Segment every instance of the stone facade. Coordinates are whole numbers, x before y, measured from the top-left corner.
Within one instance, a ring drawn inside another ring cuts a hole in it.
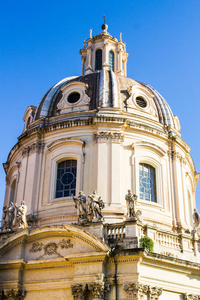
[[[125,77],[126,73],[127,53],[121,35],[119,40],[109,35],[107,24],[103,24],[101,34],[92,37],[92,31],[81,49],[82,61],[82,76],[65,78],[53,87],[43,98],[37,108],[29,105],[24,116],[24,130],[17,143],[12,149],[4,166],[6,174],[6,188],[3,219],[0,237],[0,291],[1,299],[31,299],[120,300],[124,299],[169,300],[200,299],[200,230],[199,214],[195,209],[195,189],[199,176],[196,172],[190,153],[190,148],[181,138],[179,121],[161,95],[149,85]],[[23,219],[18,210],[20,202],[24,206]],[[149,242],[153,248],[149,248]]]

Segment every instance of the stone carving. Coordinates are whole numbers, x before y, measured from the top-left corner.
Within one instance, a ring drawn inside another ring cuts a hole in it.
[[[94,133],[93,138],[95,142],[98,142],[98,140],[107,140],[109,139],[113,141],[122,142],[124,141],[124,135],[118,132],[100,132],[98,133]]]
[[[28,227],[26,218],[27,210],[27,206],[26,206],[24,201],[21,201],[21,205],[19,206],[15,205],[16,209],[17,209],[16,218],[16,222],[19,226],[19,228],[23,228],[22,229],[27,227],[27,225]]]
[[[64,249],[73,248],[73,244],[72,244],[70,239],[66,240],[64,239],[58,243],[56,243],[52,242],[45,245],[42,243],[37,242],[33,243],[31,248],[29,251],[29,252],[34,253],[39,252],[43,250],[45,250],[44,251],[43,255],[40,256],[36,259],[40,259],[44,256],[47,255],[51,255],[56,254],[60,257],[64,257],[57,252],[58,247],[61,247],[59,248]]]
[[[71,287],[72,295],[73,295],[75,300],[85,300],[85,296],[87,292],[87,287],[86,285],[78,284],[74,284],[76,285],[71,285]]]
[[[92,295],[92,300],[93,298],[96,299],[103,299],[101,300],[105,299],[105,294],[110,290],[109,288],[109,284],[108,284],[104,282],[100,283],[93,283],[88,285],[88,290],[90,291]]]
[[[200,300],[200,295],[190,294],[186,294],[188,293],[184,294],[184,300]]]
[[[104,203],[100,196],[98,194],[96,190],[92,194],[88,196],[89,199],[87,204],[86,197],[82,191],[79,192],[79,196],[77,197],[72,196],[75,203],[75,207],[78,211],[78,223],[82,223],[81,224],[85,223],[89,221],[104,221],[103,216],[101,211],[104,207]]]
[[[15,207],[13,203],[14,202],[10,202],[8,207],[6,206],[3,207],[3,223],[2,230],[5,230],[12,231],[13,225],[15,214]]]
[[[39,152],[44,148],[45,144],[40,142],[36,142],[26,147],[22,150],[22,156],[25,157],[32,153],[36,152],[40,153]]]
[[[89,201],[89,214],[93,216],[94,216],[97,221],[101,221],[103,220],[103,216],[101,212],[101,211],[104,207],[104,203],[100,196],[98,195],[96,190],[94,190],[92,194],[88,196],[90,200]]]
[[[142,217],[142,211],[141,210],[137,210],[136,213],[136,218],[139,223],[142,223],[143,222]]]
[[[126,194],[125,198],[127,205],[127,217],[128,219],[135,218],[136,218],[136,215],[135,206],[137,202],[137,195],[131,193],[131,191],[129,188],[128,193],[129,194]],[[139,213],[138,214],[139,216]]]
[[[75,203],[75,208],[79,209],[78,210],[78,222],[83,223],[87,222],[88,219],[87,218],[86,201],[86,197],[82,191],[80,191],[78,197],[74,197],[72,193],[72,196]]]
[[[162,294],[162,288],[160,288],[155,286],[153,287],[149,287],[148,293],[149,295],[149,299],[152,300],[158,300],[160,295]]]
[[[143,296],[148,293],[148,287],[147,285],[143,285],[139,283],[125,283],[123,287],[127,294],[126,297],[126,299],[134,299],[132,300],[142,299]]]
[[[194,222],[194,231],[196,232],[199,227],[200,223],[200,215],[198,213],[196,208],[194,208],[193,218]]]
[[[152,287],[148,285],[144,285],[139,283],[125,283],[124,286],[124,290],[127,292],[126,299],[133,299],[131,300],[143,299],[144,294],[145,295],[148,295],[148,299],[151,300],[158,300],[160,295],[162,294],[162,288],[161,288],[154,286]]]
[[[4,300],[5,299],[12,299],[21,300],[25,298],[25,292],[23,290],[19,289],[11,289],[7,290],[5,289],[1,289],[0,292],[0,299]]]

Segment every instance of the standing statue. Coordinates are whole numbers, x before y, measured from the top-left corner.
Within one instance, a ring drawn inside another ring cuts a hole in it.
[[[98,221],[102,221],[103,220],[103,216],[101,212],[101,211],[104,207],[104,203],[100,196],[98,195],[96,189],[95,191],[94,189],[93,194],[92,194],[88,196],[90,200],[89,201],[89,214],[93,216],[95,216],[95,217]]]
[[[85,222],[87,222],[87,218],[86,201],[86,197],[83,192],[84,191],[80,191],[78,197],[74,197],[72,193],[72,196],[75,203],[75,208],[79,209],[78,210],[78,221],[82,223]]]
[[[128,190],[128,194],[126,194],[125,198],[127,206],[127,218],[136,218],[136,215],[135,206],[137,202],[137,195],[131,193],[131,190]]]
[[[8,227],[8,222],[7,218],[8,214],[7,210],[7,206],[4,206],[3,208],[2,221],[2,225],[1,229],[4,230],[6,230]]]
[[[10,202],[8,207],[6,206],[4,206],[3,211],[3,218],[4,222],[3,225],[3,229],[5,229],[11,231],[12,231],[14,218],[15,216],[15,207],[13,203],[14,202]]]
[[[21,201],[21,205],[19,206],[15,205],[15,206],[17,210],[16,217],[16,221],[19,225],[19,229],[20,228],[22,229],[27,227],[28,226],[27,223],[26,216],[27,210],[27,206],[26,206],[24,201]]]
[[[198,213],[196,208],[194,208],[193,218],[194,222],[194,231],[196,231],[200,224],[200,215]]]

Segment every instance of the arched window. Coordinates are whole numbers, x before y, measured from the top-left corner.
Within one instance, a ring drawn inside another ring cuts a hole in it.
[[[111,49],[109,52],[109,70],[115,71],[114,70],[114,53]]]
[[[95,71],[102,70],[102,50],[100,49],[98,49],[95,54],[96,55],[95,60]]]
[[[14,180],[13,181],[11,186],[10,195],[9,203],[12,202],[14,203],[15,201],[14,202],[15,198],[15,194],[16,184],[16,179]]]
[[[139,179],[140,195],[140,199],[149,201],[153,202],[157,202],[156,189],[156,172],[155,168],[150,165],[143,163],[142,162],[139,166]]]
[[[75,195],[76,193],[76,182],[77,166],[77,162],[78,161],[70,159],[72,160],[66,160],[59,163],[58,162],[57,169],[57,175],[56,194],[56,198],[65,197],[71,196],[71,194]]]

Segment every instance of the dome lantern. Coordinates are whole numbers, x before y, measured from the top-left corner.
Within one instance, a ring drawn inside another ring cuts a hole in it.
[[[121,37],[121,33],[120,36],[119,41],[113,37],[107,32],[108,26],[106,23],[105,15],[104,17],[104,23],[101,27],[103,31],[99,34],[92,37],[92,32],[90,29],[90,35],[83,47],[80,51],[82,62],[82,76],[85,75],[103,70],[111,70],[117,74],[124,76],[127,76],[127,66],[126,68],[128,55],[126,51],[126,46],[124,42],[123,44]]]

